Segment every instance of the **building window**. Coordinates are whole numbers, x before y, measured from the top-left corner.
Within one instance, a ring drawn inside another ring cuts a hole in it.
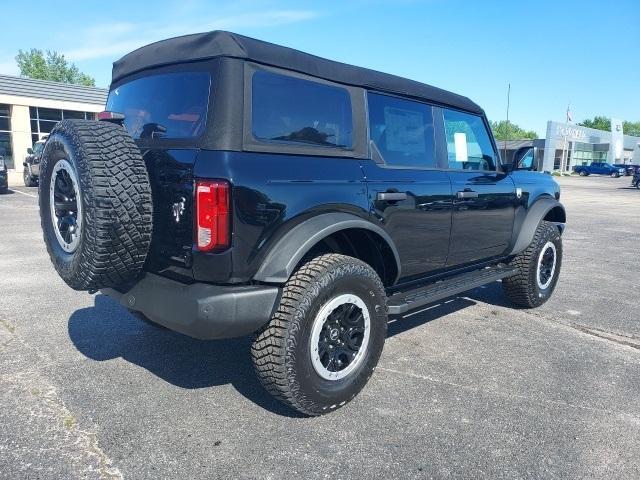
[[[0,104],[0,156],[4,157],[7,168],[11,169],[15,168],[14,164],[12,148],[11,130],[10,105],[6,104]]]
[[[95,114],[91,112],[55,109],[40,107],[29,107],[31,123],[32,143],[36,142],[49,134],[57,122],[66,119],[87,119],[91,120],[95,119]]]

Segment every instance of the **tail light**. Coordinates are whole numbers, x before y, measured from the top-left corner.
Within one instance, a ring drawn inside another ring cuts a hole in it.
[[[219,180],[197,180],[196,185],[196,225],[195,232],[197,249],[201,251],[209,251],[228,247],[230,243],[230,218],[229,205],[230,187],[228,182]]]

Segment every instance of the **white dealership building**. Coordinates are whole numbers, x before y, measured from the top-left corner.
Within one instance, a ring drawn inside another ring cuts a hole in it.
[[[611,132],[589,128],[577,125],[551,121],[547,123],[546,139],[533,141],[538,148],[543,171],[556,171],[563,170],[567,172],[572,171],[574,166],[586,164],[593,162],[604,162],[622,164],[640,164],[640,138],[622,134],[622,124],[621,120],[611,119],[612,128]]]
[[[9,169],[22,172],[23,167],[22,163],[29,147],[49,133],[57,121],[67,118],[95,118],[95,114],[103,110],[108,92],[106,89],[31,79],[0,74],[0,154],[3,154]]]

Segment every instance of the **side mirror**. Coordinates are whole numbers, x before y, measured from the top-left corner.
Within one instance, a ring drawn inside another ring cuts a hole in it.
[[[536,148],[532,146],[528,146],[526,147],[522,147],[516,150],[513,157],[512,170],[537,170],[536,157]]]
[[[31,155],[34,153],[33,149],[30,147],[27,148],[27,153]]]

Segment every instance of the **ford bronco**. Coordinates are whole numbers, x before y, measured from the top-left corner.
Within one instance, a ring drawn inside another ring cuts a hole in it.
[[[550,175],[531,171],[530,162],[521,162],[531,151],[517,152],[513,164],[502,163],[484,111],[468,98],[418,82],[325,59],[231,33],[218,31],[164,40],[136,50],[115,62],[106,108],[97,121],[63,120],[52,130],[42,153],[39,188],[41,223],[48,252],[59,275],[73,289],[106,294],[145,319],[198,339],[219,339],[253,334],[251,353],[257,375],[267,391],[291,407],[307,415],[322,415],[346,404],[358,394],[374,372],[385,341],[388,316],[396,316],[500,279],[506,296],[519,308],[535,308],[549,299],[557,283],[562,261],[562,234],[566,219],[558,185]]]

